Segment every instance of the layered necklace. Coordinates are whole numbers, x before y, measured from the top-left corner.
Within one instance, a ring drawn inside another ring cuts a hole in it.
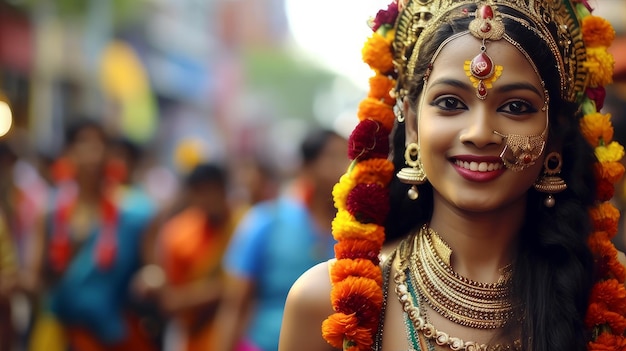
[[[490,284],[476,282],[461,276],[452,269],[449,260],[452,250],[429,226],[423,226],[418,234],[411,240],[407,240],[398,248],[400,259],[394,278],[396,285],[396,292],[412,328],[422,333],[427,340],[434,340],[438,345],[448,346],[453,350],[464,350],[468,351],[479,350],[487,351],[504,350],[521,350],[521,344],[518,340],[511,345],[487,345],[460,339],[438,330],[429,322],[423,308],[425,304],[449,320],[460,325],[480,329],[494,329],[504,327],[509,319],[514,318],[516,309],[509,300],[509,290],[511,279],[511,266],[503,268],[501,277],[498,282]]]

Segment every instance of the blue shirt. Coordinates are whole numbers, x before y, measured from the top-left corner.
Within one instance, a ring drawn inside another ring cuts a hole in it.
[[[285,302],[289,290],[300,275],[313,266],[334,257],[333,247],[335,242],[330,232],[319,232],[307,209],[299,200],[281,196],[278,200],[262,203],[251,208],[237,228],[228,248],[224,261],[225,270],[234,275],[254,281],[256,296],[256,309],[253,313],[247,336],[250,341],[265,351],[274,351],[278,349],[278,342]]]

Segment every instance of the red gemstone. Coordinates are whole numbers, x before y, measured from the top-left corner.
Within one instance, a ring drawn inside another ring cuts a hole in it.
[[[532,160],[531,156],[529,155],[525,155],[523,159],[523,162],[527,164],[529,164]]]
[[[479,81],[477,89],[477,94],[479,98],[484,99],[487,95],[487,89],[483,81],[481,81],[483,80]]]
[[[485,22],[480,28],[481,32],[486,33],[490,31],[492,27],[491,26],[489,23]]]
[[[480,53],[480,54],[474,57],[471,62],[470,67],[471,72],[473,76],[479,79],[483,79],[488,78],[492,75],[494,66],[492,60],[488,55],[484,53]]]
[[[493,11],[492,7],[488,5],[483,5],[479,10],[479,14],[480,18],[485,19],[493,19]]]

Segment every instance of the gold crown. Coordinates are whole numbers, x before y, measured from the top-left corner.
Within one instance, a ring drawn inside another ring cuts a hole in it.
[[[557,64],[560,81],[561,98],[574,103],[584,93],[587,83],[587,74],[583,64],[586,58],[580,26],[572,1],[568,0],[493,0],[489,1],[447,0],[409,0],[405,2],[396,22],[396,36],[393,44],[394,58],[401,90],[405,88],[408,81],[414,74],[419,51],[424,42],[430,38],[440,23],[455,17],[474,15],[463,9],[468,6],[486,4],[498,8],[499,15],[519,23],[547,44]],[[527,18],[518,17],[501,10],[504,8],[511,8]]]

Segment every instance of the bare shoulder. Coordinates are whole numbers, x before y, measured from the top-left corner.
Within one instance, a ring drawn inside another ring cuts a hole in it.
[[[289,293],[288,301],[296,303],[313,304],[317,304],[317,307],[325,307],[330,308],[329,294],[332,287],[329,272],[330,265],[332,264],[333,260],[317,264],[301,275],[293,285]]]
[[[323,262],[309,269],[294,283],[287,298],[283,319],[280,338],[279,351],[295,350],[306,351],[322,351],[333,350],[321,336],[321,323],[333,312],[330,300],[330,291],[332,287],[329,276],[329,262]]]

